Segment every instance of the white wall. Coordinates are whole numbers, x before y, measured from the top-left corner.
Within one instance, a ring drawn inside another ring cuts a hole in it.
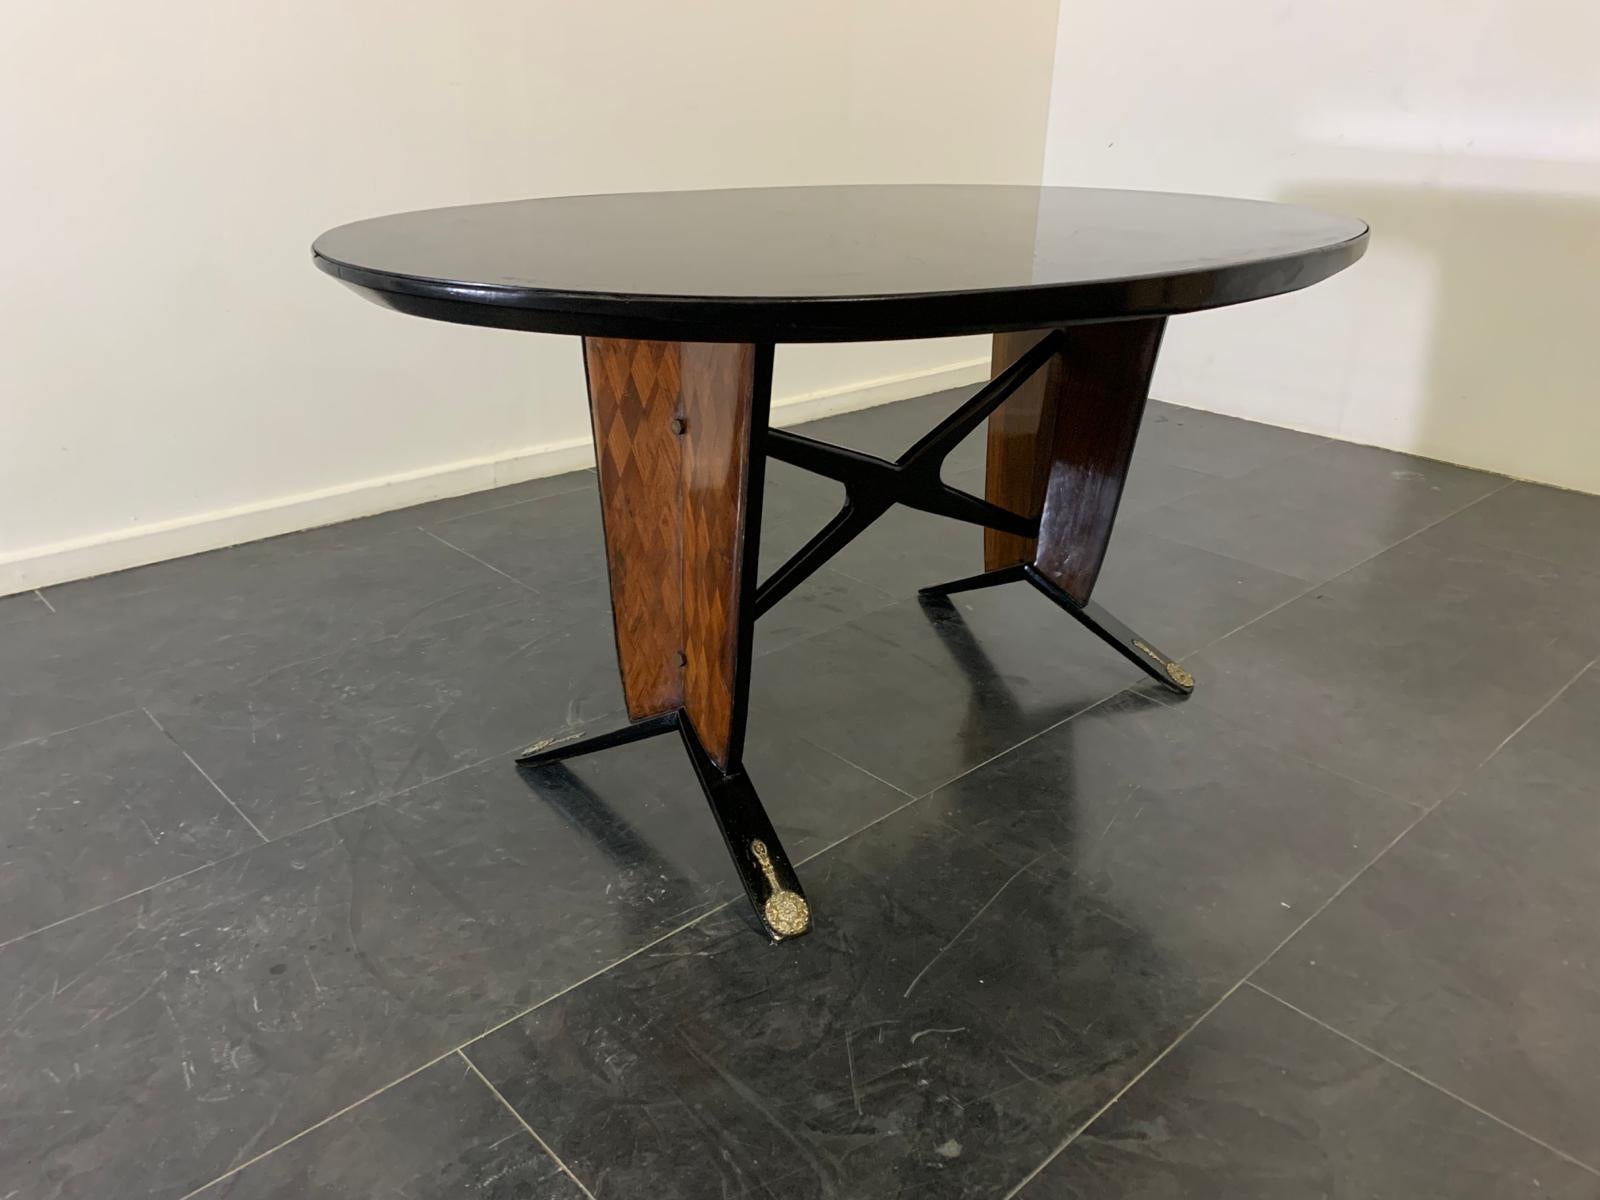
[[[566,467],[586,460],[587,424],[577,341],[402,319],[363,302],[311,268],[308,244],[325,227],[386,211],[533,195],[812,182],[1038,180],[1050,83],[1056,0],[1009,0],[1006,19],[955,0],[825,0],[821,2],[490,0],[451,5],[417,0],[168,0],[144,5],[111,0],[10,3],[0,44],[0,220],[7,238],[0,304],[0,593]],[[782,350],[776,399],[844,392],[844,403],[922,391],[981,374],[985,343],[966,341]]]
[[[1338,5],[1232,0],[1186,5],[1066,0],[1062,7],[1044,181],[1221,193],[1292,201],[1365,217],[1374,229],[1367,258],[1343,275],[1297,295],[1172,322],[1154,392],[1172,401],[1418,453],[1600,493],[1600,5],[1586,0],[1348,0]]]

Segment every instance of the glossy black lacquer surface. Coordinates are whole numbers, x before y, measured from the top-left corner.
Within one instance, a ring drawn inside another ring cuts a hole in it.
[[[387,307],[434,319],[539,331],[656,339],[801,342],[933,336],[1039,327],[1074,321],[1186,312],[1249,301],[1306,287],[1352,264],[1366,248],[1366,224],[1293,206],[1202,196],[1092,189],[992,186],[899,185],[723,190],[562,197],[429,210],[375,218],[332,229],[315,241],[316,265]]]

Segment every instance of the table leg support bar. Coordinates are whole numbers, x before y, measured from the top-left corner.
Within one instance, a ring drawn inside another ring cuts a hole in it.
[[[760,617],[853,540],[883,514],[889,506],[888,502],[867,504],[851,498],[827,525],[823,527],[757,588],[754,603],[755,617]]]
[[[894,462],[783,430],[768,430],[765,440],[765,455],[843,484],[848,499],[838,514],[758,588],[755,615],[763,614],[891,508],[897,504],[1024,538],[1037,536],[1039,521],[944,484],[939,474],[949,453],[1057,354],[1066,338],[1058,329],[1047,333]]]

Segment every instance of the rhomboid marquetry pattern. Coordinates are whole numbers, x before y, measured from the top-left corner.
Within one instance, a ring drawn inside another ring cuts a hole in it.
[[[750,451],[755,350],[753,346],[689,343],[680,346],[680,369],[684,420],[682,480],[683,636],[685,653],[684,706],[712,758],[726,766],[741,731],[735,728],[741,636],[750,636],[740,620],[740,604],[754,599],[741,596],[749,502]]]
[[[588,338],[585,349],[618,654],[629,715],[636,720],[682,707],[718,765],[728,766],[738,747],[736,703],[745,632],[740,619],[745,522],[748,514],[752,412],[755,386],[755,347],[741,344],[680,343]]]
[[[680,389],[678,347],[672,343],[585,338],[584,347],[619,665],[628,714],[636,720],[681,706],[684,677],[678,656],[682,648],[681,514],[675,498],[681,494],[682,451],[671,424],[677,415]]]

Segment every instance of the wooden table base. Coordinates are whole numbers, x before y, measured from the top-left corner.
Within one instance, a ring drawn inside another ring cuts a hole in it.
[[[1164,322],[1159,317],[996,336],[992,381],[893,462],[768,427],[773,346],[586,338],[584,343],[619,664],[630,725],[584,739],[537,747],[518,761],[528,769],[673,730],[679,731],[757,918],[773,941],[804,934],[812,918],[803,891],[742,763],[754,620],[897,503],[986,527],[984,574],[923,590],[928,597],[1013,581],[1029,582],[1162,684],[1184,695],[1194,686],[1188,672],[1090,601],[1120,499]],[[761,586],[756,585],[764,463],[768,455],[842,482],[847,496],[840,513]],[[945,486],[939,472],[948,453],[986,418],[990,421],[986,498]]]
[[[998,377],[1007,366],[1051,336],[1061,337],[1060,350],[989,422],[986,476],[988,499],[1036,518],[1040,529],[1033,539],[993,527],[985,531],[985,573],[921,590],[921,595],[935,597],[1017,581],[1028,582],[1166,688],[1185,695],[1192,691],[1193,677],[1180,665],[1090,600],[1106,552],[1129,467],[1165,321],[1159,318],[1067,327],[1059,331],[996,335],[992,371]]]

